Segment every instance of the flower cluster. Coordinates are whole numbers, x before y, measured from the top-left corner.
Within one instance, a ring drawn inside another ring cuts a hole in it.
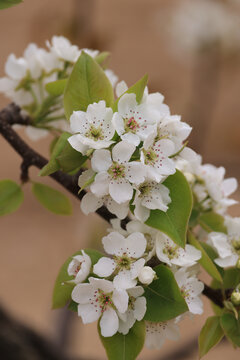
[[[74,134],[68,140],[73,148],[85,155],[91,154],[91,171],[87,170],[79,177],[79,186],[83,187],[87,182],[90,191],[84,196],[81,207],[85,214],[95,211],[104,204],[107,206],[108,210],[122,219],[126,217],[129,209],[129,203],[133,203],[135,216],[139,221],[144,221],[150,216],[150,210],[157,209],[166,212],[171,201],[168,188],[162,184],[165,179],[176,171],[176,165],[172,157],[181,149],[183,142],[191,132],[191,127],[185,123],[181,121],[180,117],[171,115],[169,109],[163,102],[163,96],[159,93],[149,94],[146,88],[142,101],[138,104],[135,94],[125,92],[119,98],[117,110],[113,112],[103,101],[89,105],[86,112],[80,111],[74,111],[70,119],[71,130]],[[126,84],[120,83],[117,87],[117,92],[127,90]]]
[[[40,48],[34,43],[29,44],[25,50],[22,57],[17,58],[14,54],[9,55],[5,65],[5,70],[6,76],[0,79],[0,92],[4,93],[6,96],[20,106],[24,114],[30,115],[32,120],[32,124],[26,127],[26,134],[33,140],[37,140],[48,135],[49,131],[61,132],[70,130],[64,114],[62,102],[62,96],[53,96],[47,92],[46,85],[54,81],[67,78],[71,72],[75,63],[83,51],[95,59],[99,54],[99,50],[79,49],[77,45],[72,45],[70,41],[62,36],[53,36],[50,42],[46,41],[47,49]],[[114,87],[118,79],[112,70],[107,69],[105,72]]]

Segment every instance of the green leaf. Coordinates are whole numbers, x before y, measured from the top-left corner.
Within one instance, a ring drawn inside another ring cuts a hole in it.
[[[80,250],[75,253],[65,261],[60,270],[56,280],[55,283],[52,300],[52,308],[54,309],[64,307],[71,298],[71,294],[74,286],[76,285],[73,283],[74,284],[64,283],[70,280],[72,280],[75,278],[73,276],[69,276],[67,271],[69,264],[72,260],[72,257],[78,255],[82,255],[82,251]],[[95,250],[89,249],[85,249],[87,250],[84,250],[86,254],[90,256],[92,263],[92,265],[97,264],[98,260],[104,255],[99,252]],[[70,302],[70,310],[75,311],[76,307],[74,301],[72,305]]]
[[[11,213],[17,210],[22,203],[24,199],[24,195],[22,190],[20,186],[18,184],[11,180],[3,180],[1,181],[0,182],[0,216],[6,215]]]
[[[65,195],[58,191],[48,186],[44,185],[40,183],[34,182],[32,186],[32,191],[35,196],[40,203],[46,208],[50,211],[56,214],[63,215],[69,215],[72,213],[72,209],[71,204],[69,200]]]
[[[106,51],[105,51],[103,52],[102,52],[95,57],[94,59],[99,65],[103,65],[110,55],[110,53]]]
[[[227,230],[224,224],[224,218],[220,215],[214,212],[210,212],[212,211],[204,213],[199,217],[199,224],[208,232],[212,232],[212,231],[216,232],[220,232],[227,233]]]
[[[116,112],[118,109],[118,103],[120,99],[124,94],[129,93],[133,93],[136,95],[136,99],[137,103],[140,103],[142,99],[144,92],[145,88],[147,85],[148,79],[148,75],[146,74],[137,82],[132,86],[123,94],[116,100],[113,106],[113,112]]]
[[[233,314],[227,313],[225,314],[223,314],[221,318],[221,325],[224,332],[227,337],[235,346],[240,347],[240,319],[237,320]]]
[[[109,80],[101,67],[92,57],[83,52],[82,53],[77,61],[74,66],[71,74],[67,82],[64,94],[64,104],[65,114],[68,120],[73,112],[74,111],[79,110],[86,111],[89,104],[103,100],[107,101],[105,106],[112,107],[114,99],[114,95],[112,86]]]
[[[185,177],[181,172],[177,170],[175,174],[168,177],[163,183],[170,191],[171,202],[167,211],[168,212],[164,212],[159,210],[151,210],[150,216],[146,222],[147,225],[157,229],[161,231],[167,235],[178,245],[182,247],[185,246],[188,223],[191,212],[192,206],[192,194],[189,186],[187,181]]]
[[[204,248],[203,249],[202,243],[197,240],[192,233],[189,232],[188,239],[189,243],[202,252],[202,257],[198,261],[207,272],[215,279],[220,282],[222,282],[222,277],[213,261],[208,255]]]
[[[172,272],[164,265],[160,265],[154,268],[158,279],[153,281],[150,285],[145,288],[145,296],[147,300],[147,310],[144,319],[150,321],[157,322],[166,321],[172,319],[185,312],[188,311],[188,307],[182,295]]]
[[[234,268],[229,268],[224,270],[223,284],[225,289],[236,288],[240,283],[240,269]]]
[[[100,325],[98,325],[98,330],[101,341],[105,349],[107,354],[108,360],[135,360],[141,351],[143,347],[145,339],[145,321],[136,321],[133,327],[129,330],[128,334],[125,335],[118,333],[111,337],[102,337],[100,329]]]
[[[0,9],[5,9],[16,5],[22,2],[22,0],[0,0]]]
[[[88,157],[83,155],[79,152],[72,148],[70,144],[66,142],[65,146],[61,153],[56,159],[60,166],[60,169],[65,172],[69,173],[76,170],[80,169],[84,163],[85,163],[88,158]]]
[[[50,95],[59,96],[63,94],[67,83],[67,79],[60,79],[55,81],[47,83],[45,86],[46,91],[47,91]]]
[[[224,335],[224,333],[221,327],[220,322],[220,318],[217,316],[212,316],[207,319],[202,329],[201,330],[200,335],[198,340],[199,344],[199,356],[200,358],[207,354],[211,348],[213,348],[216,344],[220,342]]]
[[[40,176],[47,176],[59,170],[60,169],[60,165],[56,158],[60,155],[66,145],[67,141],[67,140],[71,135],[68,133],[63,133],[58,139],[52,151],[50,160],[49,160],[48,164],[47,164],[43,167],[39,173]]]

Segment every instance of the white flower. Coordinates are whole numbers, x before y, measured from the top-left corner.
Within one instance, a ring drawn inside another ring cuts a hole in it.
[[[118,76],[112,71],[114,70],[108,69],[107,69],[104,71],[110,82],[113,88],[114,88],[116,84],[118,81]]]
[[[113,118],[113,123],[118,134],[122,140],[126,140],[131,144],[138,146],[141,140],[145,140],[148,136],[156,130],[156,119],[157,121],[156,113],[146,104],[142,104],[138,105],[136,99],[136,94],[124,94],[120,99],[118,103],[118,112],[114,113]]]
[[[225,222],[226,227],[227,225],[227,234],[222,233],[218,232],[211,232],[208,236],[208,243],[214,247],[217,252],[219,256],[218,258],[214,260],[216,264],[222,267],[236,266],[237,262],[240,257],[240,218],[236,218],[226,217]]]
[[[171,202],[170,193],[168,188],[162,184],[159,184],[153,181],[145,181],[136,188],[136,192],[134,200],[132,205],[135,205],[134,214],[138,220],[143,222],[147,220],[150,215],[150,210],[158,209],[166,212],[168,208],[168,204]]]
[[[170,266],[174,265],[181,266],[186,266],[188,267],[194,265],[201,257],[201,251],[197,250],[194,246],[187,244],[184,249],[175,244],[168,236],[163,233],[159,231],[156,238],[156,254],[159,260],[169,265]]]
[[[118,331],[119,323],[118,313],[125,313],[128,306],[128,293],[124,290],[116,289],[111,281],[89,277],[89,283],[79,284],[75,286],[72,292],[72,298],[78,305],[78,315],[81,317],[84,324],[92,323],[100,318],[100,327],[102,336],[107,337],[111,337]]]
[[[119,327],[118,332],[123,334],[126,335],[134,324],[136,320],[141,321],[143,318],[145,314],[146,310],[146,299],[143,295],[144,291],[142,287],[141,286],[137,286],[135,287],[127,290],[127,291],[129,295],[129,299],[128,310],[123,314],[119,314]]]
[[[97,174],[93,183],[90,187],[91,192],[98,197],[102,197],[106,195],[110,194],[114,201],[120,204],[130,200],[133,195],[133,188],[132,184],[138,184],[144,181],[144,176],[145,174],[144,169],[141,163],[135,161],[129,162],[130,159],[135,150],[135,146],[124,141],[122,141],[113,147],[112,153],[108,150],[101,149],[94,152],[91,162],[92,168]]]
[[[166,339],[177,341],[180,337],[179,328],[177,324],[175,319],[164,322],[158,322],[160,323],[146,321],[146,336],[145,343],[146,347],[150,348],[151,349],[160,349]]]
[[[162,180],[164,175],[169,175],[174,174],[176,170],[175,168],[175,164],[173,160],[168,157],[174,153],[174,145],[172,141],[165,139],[160,140],[154,143],[155,135],[150,135],[144,142],[143,148],[141,150],[141,163],[145,164],[146,170],[146,174],[149,179],[159,182]]]
[[[106,103],[102,100],[97,103],[91,104],[88,107],[86,112],[80,111],[74,111],[70,118],[71,131],[77,134],[70,137],[68,140],[70,144],[75,150],[79,151],[83,154],[85,154],[89,148],[94,149],[108,148],[113,142],[111,140],[114,134],[114,129],[112,125],[112,109],[106,107]]]
[[[80,283],[84,281],[86,279],[90,272],[91,266],[91,259],[82,249],[82,255],[77,255],[73,256],[73,260],[69,263],[68,270],[68,274],[73,276],[75,277],[74,282],[76,283]]]
[[[102,239],[103,246],[106,253],[113,255],[113,259],[105,257],[100,258],[98,262],[93,266],[93,272],[97,275],[101,277],[108,277],[114,273],[117,273],[113,281],[115,287],[125,289],[131,288],[135,286],[137,282],[136,278],[138,277],[140,271],[143,267],[145,263],[145,259],[141,258],[144,253],[146,248],[147,242],[143,234],[136,232],[131,234],[126,238],[121,234],[117,232],[112,232]]]
[[[71,42],[66,38],[62,36],[53,36],[51,41],[51,45],[47,40],[47,45],[52,52],[59,58],[63,60],[71,62],[75,62],[78,58],[80,54],[80,51],[77,46],[71,44]]]
[[[138,277],[139,281],[144,284],[149,285],[154,279],[156,274],[154,270],[150,267],[148,266],[144,266],[140,271]]]
[[[13,54],[10,54],[5,65],[5,72],[8,76],[11,79],[20,81],[21,80],[27,75],[27,63],[25,59],[23,58],[15,58],[17,57]]]
[[[176,271],[174,275],[180,289],[181,293],[185,300],[188,306],[190,312],[194,314],[202,314],[203,312],[203,304],[199,296],[202,292],[204,288],[204,287],[203,283],[196,278],[196,276],[192,276],[188,271],[186,268],[181,268],[177,271]]]

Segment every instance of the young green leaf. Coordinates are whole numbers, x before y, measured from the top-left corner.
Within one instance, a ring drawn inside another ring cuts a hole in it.
[[[4,215],[9,214],[17,210],[23,201],[24,200],[24,196],[23,192],[21,188],[18,184],[11,180],[3,180],[1,181],[0,182],[0,216]]]
[[[83,155],[79,152],[72,148],[70,144],[66,142],[65,146],[61,153],[56,158],[56,159],[60,166],[60,169],[65,172],[70,173],[81,168],[88,158],[88,157]]]
[[[200,358],[207,354],[211,348],[213,348],[216,344],[220,342],[224,335],[224,333],[221,327],[220,322],[220,317],[216,316],[212,316],[207,319],[202,329],[201,330],[198,341],[199,345],[199,356]]]
[[[133,93],[136,95],[136,99],[137,103],[140,103],[142,99],[144,92],[145,89],[147,85],[148,79],[148,75],[146,74],[138,81],[133,85],[122,95],[116,100],[113,106],[113,112],[116,112],[118,109],[118,103],[121,97],[122,96],[127,93]]]
[[[64,92],[67,81],[67,79],[60,79],[55,81],[47,83],[45,86],[46,91],[51,95],[58,96],[62,95]]]
[[[227,338],[232,342],[234,346],[240,347],[240,319],[237,320],[234,315],[229,313],[224,313],[226,314],[223,314],[220,321],[221,323],[222,328]]]
[[[44,185],[40,183],[34,182],[32,186],[32,191],[35,196],[40,203],[46,208],[50,211],[56,214],[63,215],[69,215],[72,213],[72,209],[71,204],[69,200],[65,195],[58,191],[48,186]]]
[[[111,84],[109,80],[100,65],[90,56],[83,51],[74,66],[71,74],[67,82],[64,93],[64,104],[65,114],[68,120],[73,112],[74,111],[79,110],[86,111],[89,104],[100,101],[101,100],[105,100],[107,106],[112,107],[114,99],[113,89]]]
[[[199,220],[200,225],[208,232],[220,232],[227,233],[227,230],[224,224],[224,219],[221,215],[211,211],[201,214]]]
[[[185,177],[181,172],[177,170],[175,174],[168,177],[163,183],[170,191],[171,202],[167,211],[168,212],[164,212],[159,210],[151,210],[150,216],[146,222],[148,226],[155,228],[163,232],[167,235],[179,246],[184,247],[186,240],[186,235],[189,218],[191,213],[192,205],[192,194],[189,186],[187,181]]]
[[[225,289],[228,289],[237,287],[240,283],[240,269],[234,268],[229,268],[224,270],[223,284]]]
[[[95,57],[94,59],[98,64],[102,66],[108,58],[110,55],[110,53],[106,51],[102,52]]]
[[[52,301],[52,308],[54,309],[64,307],[71,298],[71,294],[74,286],[75,286],[75,284],[67,283],[66,282],[73,279],[74,278],[73,276],[69,276],[67,271],[69,264],[72,260],[72,257],[78,255],[82,255],[82,251],[78,251],[68,258],[62,266],[58,274],[54,287]],[[85,252],[91,258],[92,264],[92,265],[97,264],[98,260],[104,255],[99,252],[95,250],[90,249],[86,249]],[[77,307],[72,304],[71,310],[75,309]]]
[[[204,248],[203,249],[202,243],[197,240],[192,233],[189,232],[188,237],[188,239],[189,243],[202,252],[202,256],[199,261],[198,261],[207,272],[215,279],[220,282],[222,282],[222,277],[218,270],[216,265],[213,261],[208,255]]]
[[[24,0],[0,0],[0,9],[5,9],[16,5],[22,2]]]
[[[147,310],[144,319],[150,321],[157,322],[166,321],[172,319],[185,312],[188,311],[188,307],[182,295],[172,272],[165,265],[160,265],[154,268],[158,279],[153,281],[150,285],[145,288],[145,296],[147,300]]]
[[[111,337],[103,337],[101,334],[100,327],[98,324],[98,330],[101,341],[105,349],[107,354],[108,360],[135,360],[141,351],[143,347],[145,339],[145,321],[136,321],[133,327],[129,330],[128,334],[125,335],[118,333]]]
[[[60,169],[60,165],[56,158],[60,155],[66,145],[67,141],[67,140],[71,135],[68,133],[63,133],[58,139],[52,151],[50,160],[49,160],[48,164],[47,164],[43,167],[39,173],[40,176],[47,176],[59,170]]]

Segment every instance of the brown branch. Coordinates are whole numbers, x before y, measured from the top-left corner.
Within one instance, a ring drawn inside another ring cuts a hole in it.
[[[27,145],[16,132],[12,129],[12,125],[16,124],[27,125],[31,123],[30,119],[27,117],[23,117],[20,112],[20,108],[14,104],[11,104],[1,111],[0,112],[0,132],[5,139],[23,159],[21,166],[21,179],[23,182],[28,181],[28,170],[31,166],[35,166],[39,169],[43,168],[48,162],[48,160]],[[78,190],[79,190],[77,182],[79,175],[71,176],[60,171],[58,171],[50,175],[54,180],[60,184],[79,200],[81,200],[85,193],[83,190],[78,196]],[[102,207],[96,211],[101,217],[107,221],[115,217],[115,216],[108,211],[105,207]]]

